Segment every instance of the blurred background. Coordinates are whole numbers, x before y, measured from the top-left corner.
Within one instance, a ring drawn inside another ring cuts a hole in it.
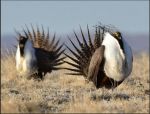
[[[25,27],[25,24],[30,28],[31,23],[34,27],[43,25],[46,31],[49,26],[50,33],[53,35],[55,31],[56,34],[62,41],[67,43],[67,35],[73,36],[73,30],[79,33],[79,24],[86,33],[86,27],[88,23],[91,32],[96,24],[101,23],[105,25],[109,25],[109,24],[113,25],[121,31],[126,37],[127,42],[130,44],[134,53],[143,52],[149,53],[149,1],[2,1],[1,4],[1,49],[8,48],[12,46],[15,42],[16,34],[14,30],[15,29],[21,32],[23,27]]]

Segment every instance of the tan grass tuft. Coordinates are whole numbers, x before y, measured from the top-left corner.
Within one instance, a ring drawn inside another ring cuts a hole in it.
[[[149,91],[149,85],[150,81],[149,76],[149,55],[144,53],[138,55],[134,55],[133,71],[129,77],[120,85],[116,89],[112,90],[108,90],[103,88],[97,90],[91,82],[86,81],[84,77],[80,76],[71,76],[65,75],[66,70],[53,71],[51,74],[47,74],[44,80],[39,82],[32,79],[30,80],[27,79],[27,76],[21,76],[17,75],[15,68],[15,62],[14,56],[9,56],[1,58],[1,112],[6,113],[22,113],[20,112],[29,113],[37,112],[42,113],[67,112],[72,113],[78,112],[83,113],[89,113],[93,112],[98,113],[149,113],[149,94],[144,91]],[[67,66],[66,64],[63,64],[62,67]]]

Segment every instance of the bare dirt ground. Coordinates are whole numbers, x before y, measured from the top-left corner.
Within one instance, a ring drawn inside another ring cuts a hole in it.
[[[134,56],[133,70],[130,76],[119,86],[113,90],[108,90],[104,88],[98,89],[95,88],[92,83],[90,83],[83,78],[85,77],[79,76],[70,76],[63,74],[67,71],[62,70],[55,72],[50,73],[52,74],[47,74],[44,80],[39,82],[32,79],[30,80],[27,79],[26,76],[18,76],[15,69],[15,63],[14,58],[9,56],[1,59],[1,111],[2,113],[6,112],[13,113],[27,112],[25,113],[34,112],[48,113],[55,112],[68,112],[72,113],[75,112],[88,113],[92,112],[105,113],[149,113],[149,94],[150,96],[149,85],[150,81],[149,76],[149,55],[141,52],[141,54]]]

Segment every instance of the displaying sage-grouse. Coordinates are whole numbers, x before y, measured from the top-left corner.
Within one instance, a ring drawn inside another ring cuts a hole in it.
[[[32,31],[29,30],[27,26],[25,31],[23,28],[23,34],[17,32],[18,36],[18,42],[16,54],[16,68],[19,73],[27,73],[29,76],[29,78],[32,77],[40,79],[44,79],[42,78],[47,74],[45,73],[49,73],[53,70],[57,70],[62,68],[58,67],[60,65],[64,62],[62,60],[66,57],[60,57],[64,50],[62,50],[63,44],[59,46],[58,47],[60,39],[59,41],[58,39],[56,42],[55,33],[52,39],[50,41],[49,29],[47,33],[45,33],[44,29],[40,30],[39,30],[38,26],[36,30],[32,27]]]
[[[88,79],[89,80],[93,82],[97,89],[98,88],[105,87],[109,89],[117,87],[120,84],[129,76],[132,70],[132,66],[133,58],[131,49],[127,42],[125,40],[121,33],[117,31],[113,32],[114,30],[104,26],[97,26],[95,31],[94,42],[91,40],[91,36],[87,25],[88,39],[88,43],[86,40],[82,30],[80,26],[82,40],[83,38],[83,42],[80,41],[79,38],[75,32],[74,33],[77,41],[80,47],[77,47],[74,43],[69,37],[69,39],[71,43],[75,49],[75,51],[69,47],[67,46],[66,46],[74,56],[75,57],[69,56],[71,55],[65,54],[65,55],[70,58],[73,62],[68,61],[64,61],[67,63],[73,67],[74,68],[65,68],[68,70],[73,72],[68,73],[66,74],[73,75],[82,75]]]

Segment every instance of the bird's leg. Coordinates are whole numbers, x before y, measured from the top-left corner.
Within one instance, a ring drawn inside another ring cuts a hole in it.
[[[100,83],[105,84],[105,82],[108,78],[105,76],[102,81],[102,82]]]
[[[38,72],[38,79],[39,77],[42,81],[43,80],[43,76],[42,72]]]
[[[27,76],[28,81],[29,80],[32,78],[36,78],[37,74],[38,73],[34,73]]]

